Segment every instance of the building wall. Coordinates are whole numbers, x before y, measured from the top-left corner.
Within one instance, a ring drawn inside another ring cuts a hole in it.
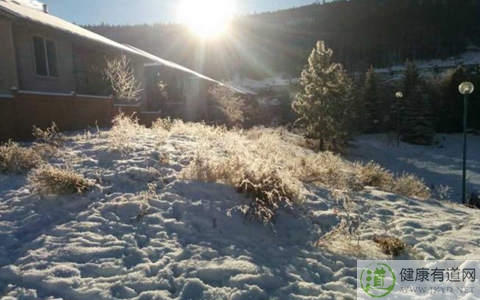
[[[15,52],[13,42],[12,34],[11,21],[5,17],[0,16],[0,40],[2,45],[0,47],[0,94],[8,94],[11,87],[18,86],[17,78],[17,74],[15,62]]]
[[[64,94],[55,93],[55,94],[28,92],[19,91],[14,93],[9,97],[0,96],[0,143],[9,139],[23,140],[32,138],[32,128],[34,125],[40,128],[45,129],[55,122],[61,131],[77,130],[95,126],[106,127],[111,125],[111,121],[114,114],[113,98],[104,97]]]
[[[94,46],[88,47],[75,42],[73,46],[74,68],[74,74],[76,82],[76,91],[81,94],[104,95],[111,95],[111,91],[102,73],[106,66],[106,53],[92,47]]]
[[[17,60],[17,67],[19,83],[19,88],[23,90],[27,90],[49,92],[62,92],[67,93],[75,90],[75,80],[73,70],[73,54],[71,37],[49,28],[41,26],[37,24],[32,24],[16,20],[13,24],[13,34]],[[37,75],[35,68],[35,61],[33,41],[34,36],[42,37],[54,41],[56,46],[58,73],[59,77],[49,77]]]

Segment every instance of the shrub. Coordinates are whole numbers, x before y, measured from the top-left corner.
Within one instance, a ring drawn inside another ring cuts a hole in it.
[[[175,123],[176,122],[169,117],[165,118],[160,118],[155,121],[152,125],[152,128],[155,129],[163,129],[161,130],[171,131],[171,130]]]
[[[135,149],[136,145],[136,141],[139,136],[147,129],[140,125],[137,118],[133,116],[127,116],[122,113],[114,118],[112,122],[113,124],[112,128],[109,132],[109,146],[110,150],[117,151],[125,154]]]
[[[407,197],[413,197],[421,199],[426,199],[431,196],[431,192],[424,182],[424,181],[413,175],[405,173],[398,177],[394,177],[392,173],[374,162],[370,162],[365,165],[358,163],[354,163],[354,171],[359,180],[362,185],[376,187],[384,191],[390,192]]]
[[[29,174],[28,179],[29,184],[33,186],[36,191],[43,194],[67,194],[82,193],[88,190],[93,184],[92,182],[87,179],[82,175],[70,170],[58,168],[51,165],[44,165],[36,169],[35,169]]]
[[[59,146],[64,142],[64,138],[62,134],[59,132],[59,128],[57,126],[55,122],[52,122],[52,125],[44,130],[35,126],[33,126],[32,134],[34,138],[36,138],[37,142],[47,144],[58,147]]]
[[[106,61],[106,67],[104,71],[104,76],[106,80],[110,85],[115,96],[123,100],[127,100],[131,101],[137,99],[142,91],[141,87],[141,83],[136,79],[134,70],[131,66],[130,60],[123,54],[120,58],[112,59]]]
[[[251,200],[249,205],[244,206],[242,210],[246,217],[265,223],[271,222],[274,218],[278,209],[282,207],[289,207],[302,201],[304,189],[303,184],[292,174],[278,166],[267,162],[260,156],[265,155],[265,150],[259,151],[256,147],[265,148],[255,142],[250,149],[243,148],[249,145],[249,141],[235,132],[229,132],[223,136],[216,138],[221,142],[213,147],[208,141],[203,144],[203,148],[198,151],[194,159],[182,172],[182,178],[226,184],[233,187],[240,193],[245,193]],[[236,144],[241,141],[247,143],[246,145]]]
[[[415,187],[410,190],[400,189],[406,180],[404,176],[399,178],[398,184],[393,174],[373,162],[365,165],[358,163],[351,163],[330,152],[323,152],[315,153],[310,150],[302,148],[297,145],[298,136],[281,129],[254,128],[249,130],[243,130],[237,129],[227,130],[223,127],[214,127],[196,123],[175,122],[171,130],[171,134],[178,134],[187,136],[197,143],[198,148],[188,166],[183,169],[181,176],[186,179],[227,184],[235,188],[240,192],[248,194],[252,200],[251,205],[244,210],[248,216],[253,216],[267,222],[274,218],[275,212],[278,207],[287,206],[301,202],[307,190],[305,184],[313,183],[322,185],[329,189],[352,191],[362,190],[365,185],[375,186],[382,190],[390,192],[394,190],[406,196],[425,197],[425,190],[429,191],[421,181],[412,177],[410,185]]]
[[[34,168],[40,164],[42,160],[42,158],[34,149],[22,147],[12,141],[10,141],[5,144],[0,146],[0,171],[8,173],[24,173]]]
[[[364,186],[368,186],[390,189],[391,186],[394,180],[392,173],[387,170],[381,166],[373,162],[370,162],[365,165],[359,164],[355,164],[357,172],[357,175],[360,181]]]
[[[213,111],[213,113],[209,118],[218,125],[225,125],[229,127],[248,127],[256,111],[254,103],[255,102],[249,101],[239,94],[233,91],[232,89],[220,86],[214,86],[209,91],[211,96],[210,103],[213,108],[209,110]]]
[[[352,190],[359,190],[363,189],[363,186],[355,176],[355,171],[350,163],[347,162],[337,155],[330,152],[322,152],[314,154],[312,153],[302,155],[299,162],[296,173],[299,178],[304,182],[311,182],[324,185],[328,188]]]
[[[397,194],[402,195],[409,197],[416,197],[422,199],[426,199],[431,196],[431,192],[429,188],[425,185],[424,181],[420,179],[414,175],[404,173],[400,177],[396,178],[393,184],[391,191]]]
[[[244,178],[240,183],[236,185],[237,192],[241,193],[245,193],[252,198],[252,201],[245,212],[247,217],[252,219],[261,221],[264,223],[269,223],[275,216],[276,212],[281,206],[292,207],[298,196],[298,192],[287,184],[278,173],[273,170],[268,173],[257,174],[253,173],[249,174],[244,174]]]
[[[402,254],[407,248],[408,247],[406,243],[399,239],[395,237],[387,236],[375,236],[373,239],[374,242],[378,244],[378,245],[381,249],[383,253],[396,257]]]

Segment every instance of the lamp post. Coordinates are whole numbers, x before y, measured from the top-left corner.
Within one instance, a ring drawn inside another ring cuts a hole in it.
[[[464,96],[464,101],[463,124],[463,136],[464,140],[463,147],[463,171],[462,176],[463,174],[462,185],[462,203],[466,203],[466,170],[467,148],[467,127],[468,105],[468,98],[470,94],[472,94],[475,88],[472,82],[462,82],[458,88],[459,92]]]
[[[400,133],[401,127],[400,129],[401,123],[401,100],[402,100],[404,96],[403,92],[399,91],[398,90],[395,94],[395,96],[397,100],[396,106],[397,108],[397,120],[396,124],[397,136],[397,149],[400,145]]]

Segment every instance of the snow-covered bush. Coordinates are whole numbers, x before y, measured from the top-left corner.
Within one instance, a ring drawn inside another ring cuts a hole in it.
[[[109,133],[109,149],[112,151],[116,151],[124,154],[129,152],[136,147],[136,139],[138,135],[145,132],[146,128],[140,125],[139,124],[138,119],[133,116],[129,117],[122,113],[113,118],[113,125]]]
[[[153,130],[154,129],[157,129],[169,131],[171,130],[175,123],[175,120],[173,120],[169,117],[165,118],[160,118],[155,121],[152,125]]]
[[[244,128],[252,126],[252,122],[259,113],[258,103],[255,101],[250,101],[240,94],[235,92],[230,88],[219,86],[215,86],[209,89],[209,93],[210,97],[209,102],[209,111],[210,111],[208,119],[218,125],[225,125],[229,127],[239,127]]]
[[[403,173],[400,177],[396,178],[393,184],[391,191],[397,194],[402,195],[409,197],[414,197],[422,199],[426,199],[431,196],[431,192],[429,188],[425,184],[423,180],[414,175]]]
[[[330,152],[320,152],[315,154],[311,153],[305,154],[301,157],[299,167],[296,172],[298,177],[304,182],[309,182],[323,185],[328,188],[352,190],[359,190],[363,189],[363,185],[357,179],[350,163],[342,159],[341,157]]]
[[[390,189],[393,183],[394,179],[393,174],[378,164],[374,162],[370,162],[364,165],[356,162],[355,166],[357,173],[357,175],[360,181],[364,186],[368,186],[377,187],[384,189]]]
[[[88,190],[93,184],[90,180],[86,179],[83,175],[77,173],[72,170],[64,169],[45,164],[34,170],[29,174],[28,179],[29,184],[38,192],[42,194],[69,194],[82,193]]]
[[[290,207],[295,203],[301,202],[302,198],[303,186],[300,181],[290,177],[290,174],[280,172],[273,166],[256,164],[251,164],[249,160],[250,153],[243,156],[236,154],[228,157],[214,159],[206,152],[200,152],[192,162],[183,172],[183,177],[207,182],[213,182],[226,184],[235,188],[237,192],[247,194],[252,200],[249,205],[243,207],[242,211],[245,213],[246,217],[266,223],[270,222],[275,216],[277,209],[284,207]]]
[[[430,198],[431,192],[422,179],[410,174],[404,173],[400,176],[396,177],[389,171],[373,161],[366,164],[356,163],[354,165],[354,170],[362,185],[375,187],[388,192],[392,192],[400,195],[422,199]]]
[[[11,173],[25,173],[39,165],[41,163],[42,159],[41,155],[38,152],[31,148],[22,147],[18,144],[12,141],[10,141],[5,144],[0,146],[0,172]]]
[[[135,73],[131,65],[131,61],[123,54],[121,57],[113,59],[107,59],[106,63],[106,67],[104,71],[104,76],[106,80],[110,85],[112,89],[114,96],[122,100],[134,101],[138,99],[142,91],[141,84],[136,78]]]
[[[291,206],[302,201],[306,190],[296,174],[295,161],[290,150],[294,145],[285,143],[275,131],[265,129],[259,130],[255,129],[250,131],[232,130],[228,131],[222,128],[218,128],[205,126],[201,129],[192,124],[192,131],[209,130],[217,134],[205,134],[200,143],[200,147],[191,163],[182,172],[182,178],[226,184],[235,188],[238,192],[247,194],[252,201],[241,209],[246,216],[265,223],[270,222],[275,216],[277,209]],[[181,126],[189,126],[187,123]]]

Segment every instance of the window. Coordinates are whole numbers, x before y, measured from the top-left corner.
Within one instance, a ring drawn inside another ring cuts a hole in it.
[[[39,37],[34,37],[33,44],[34,42],[34,49],[36,73],[41,76],[45,76],[58,77],[58,72],[55,42],[49,40]]]

